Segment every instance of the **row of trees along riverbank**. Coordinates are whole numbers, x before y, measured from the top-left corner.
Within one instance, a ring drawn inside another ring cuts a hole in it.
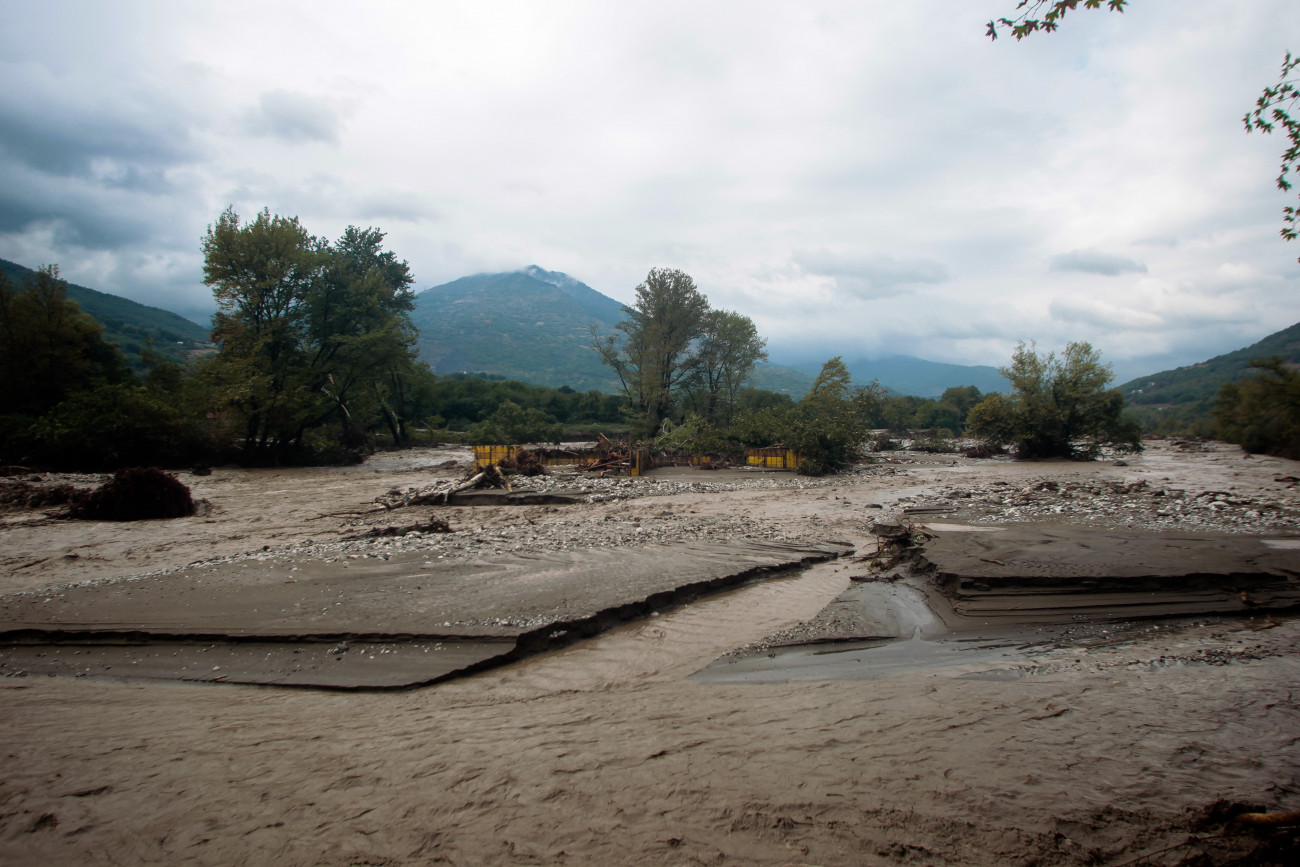
[[[657,438],[694,451],[780,444],[806,453],[806,472],[831,472],[860,457],[876,429],[933,429],[944,435],[967,433],[1027,457],[1092,457],[1101,446],[1135,447],[1141,432],[1123,414],[1123,400],[1109,385],[1111,372],[1088,344],[1071,344],[1059,358],[1021,345],[1004,373],[1015,387],[1012,395],[981,395],[974,387],[950,389],[938,400],[889,395],[875,383],[855,386],[840,359],[830,359],[802,400],[748,387],[755,364],[766,357],[765,342],[748,316],[713,308],[684,272],[660,268],[650,271],[614,335],[593,335],[593,346],[621,378],[622,394],[608,395],[470,377],[437,378],[415,356],[410,267],[384,246],[382,231],[349,227],[335,243],[313,236],[296,220],[262,212],[248,222],[228,208],[203,238],[204,275],[218,305],[213,332],[217,352],[182,365],[146,349],[139,377],[91,318],[70,301],[56,267],[42,268],[16,287],[0,274],[0,464],[86,469],[221,462],[280,464],[354,461],[376,445],[404,446],[434,436],[479,442],[554,441],[575,430],[628,428],[637,440]],[[1294,375],[1277,367],[1226,396],[1220,427],[1260,451],[1296,434],[1294,399]]]

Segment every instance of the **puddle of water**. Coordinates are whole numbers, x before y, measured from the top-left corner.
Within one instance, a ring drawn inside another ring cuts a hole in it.
[[[1280,538],[1278,539],[1263,539],[1262,541],[1265,546],[1277,549],[1300,549],[1300,538]]]

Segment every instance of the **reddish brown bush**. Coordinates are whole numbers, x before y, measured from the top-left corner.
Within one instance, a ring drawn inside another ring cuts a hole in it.
[[[195,514],[195,507],[189,488],[172,475],[156,468],[130,468],[118,471],[111,480],[72,505],[69,516],[80,519],[125,521],[149,519],[185,517]]]

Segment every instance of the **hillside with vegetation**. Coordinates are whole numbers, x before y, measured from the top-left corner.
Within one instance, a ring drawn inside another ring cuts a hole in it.
[[[567,385],[579,391],[593,389],[612,392],[618,382],[592,347],[591,325],[610,330],[621,316],[621,306],[611,300],[604,306],[594,296],[605,297],[576,281],[566,285],[539,279],[551,273],[536,269],[531,273],[525,271],[467,276],[417,293],[410,319],[418,331],[418,354],[437,374],[486,373],[543,385]]]
[[[1225,384],[1242,380],[1255,375],[1250,366],[1252,361],[1278,356],[1288,363],[1300,363],[1300,323],[1270,335],[1247,347],[1199,363],[1140,377],[1120,386],[1130,412],[1141,421],[1146,431],[1158,433],[1212,435],[1212,415],[1216,396]]]
[[[996,367],[985,365],[961,365],[931,361],[907,355],[894,355],[873,359],[860,359],[845,363],[855,379],[862,382],[874,380],[890,391],[902,395],[938,399],[948,388],[973,386],[983,393],[1007,393],[1012,387]]]
[[[172,312],[68,282],[66,296],[103,327],[103,339],[119,347],[133,365],[139,365],[142,351],[151,344],[157,352],[172,360],[182,361],[192,353],[210,347],[210,330]],[[33,278],[35,270],[0,258],[0,269],[15,286]]]
[[[620,390],[618,377],[593,348],[592,326],[601,334],[610,334],[627,315],[622,304],[566,274],[546,270],[534,265],[518,271],[467,276],[417,293],[411,319],[419,334],[417,345],[420,358],[438,374],[482,374],[546,386],[612,392]],[[812,384],[813,376],[788,368],[760,362],[753,373],[752,386],[798,397]]]

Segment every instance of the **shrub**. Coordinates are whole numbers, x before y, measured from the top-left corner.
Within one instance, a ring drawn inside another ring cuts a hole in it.
[[[665,419],[654,441],[655,450],[663,454],[685,454],[695,456],[725,454],[736,450],[736,445],[726,437],[715,427],[701,416],[690,416],[682,424],[674,426],[670,420]]]
[[[1220,439],[1241,445],[1248,453],[1263,453],[1294,459],[1300,456],[1300,375],[1278,356],[1253,360],[1250,365],[1260,371],[1255,377],[1225,384],[1219,392],[1214,410],[1214,432]]]
[[[29,427],[29,456],[44,466],[84,470],[109,470],[146,463],[182,466],[206,454],[208,445],[197,429],[177,411],[139,385],[127,383],[102,386],[93,390],[74,393]]]
[[[943,428],[939,428],[923,432],[923,435],[915,439],[912,446],[912,450],[929,453],[954,453],[959,450],[950,430]]]
[[[1105,445],[1121,451],[1141,451],[1141,426],[1123,414],[1124,400],[1118,389],[1104,389],[1113,377],[1110,367],[1101,363],[1099,354],[1087,343],[1070,343],[1059,360],[1054,354],[1041,356],[1021,342],[1009,367],[999,370],[1013,385],[1013,395],[990,394],[971,409],[967,421],[967,431],[990,445],[1014,445],[1018,458],[1063,457],[1084,460],[1094,459]]]

